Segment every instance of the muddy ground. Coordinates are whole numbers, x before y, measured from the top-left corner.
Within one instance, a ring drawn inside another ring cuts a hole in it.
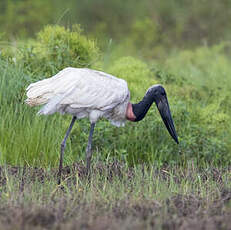
[[[42,169],[36,168],[23,168],[6,166],[0,168],[0,195],[2,201],[0,205],[0,230],[3,229],[9,230],[14,229],[92,229],[161,229],[173,229],[180,230],[187,229],[198,230],[206,229],[210,230],[221,229],[231,229],[231,190],[227,188],[222,178],[222,171],[216,169],[212,169],[209,176],[213,178],[214,182],[219,184],[218,188],[220,196],[208,204],[209,196],[202,199],[199,195],[191,194],[175,194],[162,202],[142,198],[138,201],[132,204],[129,200],[119,200],[110,204],[99,201],[91,202],[71,200],[70,196],[66,196],[65,189],[61,189],[59,195],[52,201],[42,202],[41,206],[35,198],[35,202],[26,202],[26,200],[29,184],[36,183],[43,187],[45,180],[56,180],[57,170],[52,170],[48,172]],[[124,175],[123,166],[116,162],[107,166],[100,164],[95,167],[92,173],[100,172],[105,174],[109,182],[116,176],[129,178],[127,180],[132,180],[135,172],[132,168],[126,170],[126,175]],[[71,177],[74,172],[78,174],[81,181],[86,177],[83,164],[76,164],[70,167],[65,167],[63,175],[64,180],[69,178],[69,184],[76,183],[75,178]],[[9,187],[8,180],[12,177],[20,182],[15,185],[19,195],[12,197],[7,197]],[[168,175],[165,174],[166,170],[155,172],[164,180],[168,180]],[[206,172],[201,172],[202,181],[206,183],[207,177]],[[175,182],[180,184],[181,178],[176,177]],[[188,179],[193,176],[188,173]]]

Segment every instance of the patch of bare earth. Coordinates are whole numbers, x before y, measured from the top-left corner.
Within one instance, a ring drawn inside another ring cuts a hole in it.
[[[29,183],[38,183],[43,187],[45,179],[56,180],[57,170],[52,170],[48,172],[42,169],[37,168],[2,167],[0,170],[0,198],[2,198],[4,191],[7,191],[7,181],[9,177],[13,177],[19,180],[18,187],[18,198],[14,201],[0,203],[0,229],[10,230],[25,229],[63,229],[67,230],[76,229],[90,229],[94,230],[111,229],[172,229],[181,230],[186,229],[199,230],[206,229],[210,230],[221,229],[231,229],[231,210],[230,206],[231,194],[231,190],[227,189],[222,179],[222,172],[216,169],[210,171],[215,182],[219,183],[219,188],[220,196],[210,202],[201,196],[176,194],[170,197],[161,203],[143,198],[136,202],[131,203],[129,199],[116,201],[112,205],[97,201],[90,203],[73,200],[69,197],[61,194],[59,198],[52,201],[47,202],[47,205],[41,205],[32,202],[26,203],[24,201],[25,190]],[[113,180],[114,176],[121,177],[125,177],[129,180],[133,180],[134,174],[134,169],[126,169],[126,175],[122,164],[115,162],[109,165],[99,164],[95,166],[92,173],[101,172],[106,176],[109,182]],[[63,175],[63,180],[69,180],[69,184],[75,183],[76,178],[71,175],[78,173],[80,180],[85,178],[85,167],[81,164],[74,164],[73,166],[64,168]],[[165,170],[161,171],[153,172],[164,180],[168,180],[168,175]],[[206,183],[207,177],[205,172],[201,172],[201,179]],[[175,178],[176,183],[180,183],[181,178]],[[188,181],[192,177],[189,172]]]

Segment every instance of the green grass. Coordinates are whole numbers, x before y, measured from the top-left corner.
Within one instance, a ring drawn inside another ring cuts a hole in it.
[[[131,102],[137,102],[141,100],[147,89],[154,84],[161,83],[166,89],[172,114],[179,137],[180,144],[176,145],[169,135],[154,104],[145,119],[138,123],[128,122],[125,128],[117,128],[110,125],[108,121],[102,120],[97,123],[93,139],[93,160],[110,162],[116,159],[130,166],[144,163],[158,166],[169,165],[186,167],[188,161],[193,161],[197,167],[205,167],[209,164],[216,167],[229,166],[231,157],[231,102],[230,90],[231,80],[230,59],[225,51],[226,43],[210,47],[199,47],[193,51],[187,51],[170,52],[167,60],[149,60],[148,64],[134,57],[124,57],[116,59],[112,62],[108,61],[108,52],[103,59],[98,59],[98,49],[93,40],[88,40],[85,36],[81,35],[79,27],[74,33],[60,26],[50,26],[41,31],[36,39],[27,41],[25,46],[22,41],[18,47],[6,47],[2,52],[0,58],[0,138],[0,164],[6,163],[13,165],[41,166],[47,168],[57,166],[61,142],[69,125],[71,117],[67,115],[63,116],[57,114],[50,116],[35,116],[39,108],[30,108],[23,102],[26,98],[25,89],[31,83],[49,76],[67,65],[80,67],[76,57],[76,52],[86,66],[90,65],[96,68],[110,73],[127,81],[131,94]],[[85,159],[85,150],[90,126],[88,120],[80,120],[75,125],[67,142],[67,146],[64,157],[64,165]],[[41,50],[41,41],[44,46]]]
[[[149,86],[161,82],[166,88],[172,113],[177,131],[179,136],[180,144],[176,145],[167,132],[157,110],[153,105],[146,118],[138,123],[128,122],[125,128],[117,128],[110,125],[108,121],[104,120],[98,122],[94,133],[93,156],[94,160],[111,161],[117,159],[129,165],[133,165],[143,163],[154,164],[160,167],[165,164],[186,166],[189,159],[199,167],[203,167],[209,164],[216,166],[230,166],[231,152],[230,106],[229,83],[225,83],[223,88],[219,70],[224,66],[226,82],[230,82],[231,71],[227,67],[229,60],[225,55],[218,53],[222,62],[215,62],[211,59],[203,60],[207,57],[214,56],[218,51],[203,49],[192,53],[180,54],[175,59],[171,58],[166,63],[165,68],[155,63],[153,68],[134,58],[122,58],[109,67],[105,67],[105,70],[127,80],[131,93],[132,103],[140,100]],[[50,116],[35,116],[39,108],[30,108],[24,103],[25,97],[25,89],[30,83],[42,78],[41,74],[37,76],[33,73],[28,73],[19,63],[16,65],[0,59],[0,101],[1,105],[0,114],[0,134],[1,138],[0,147],[0,162],[15,165],[41,166],[46,168],[57,166],[61,142],[71,119],[68,115],[62,116],[58,114]],[[67,146],[64,157],[65,165],[85,159],[85,150],[90,126],[88,120],[81,120],[76,123],[70,137],[67,142]],[[210,75],[206,70],[206,65],[213,65],[213,71]],[[212,84],[216,79],[218,81],[217,85]],[[187,78],[189,72],[191,72],[191,77]],[[180,63],[183,63],[180,70]],[[209,81],[211,77],[214,81]]]

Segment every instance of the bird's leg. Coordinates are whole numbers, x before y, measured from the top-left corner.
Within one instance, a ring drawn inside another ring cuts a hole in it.
[[[64,150],[66,145],[66,141],[68,137],[75,122],[76,118],[76,116],[73,116],[72,120],[68,129],[63,140],[61,144],[60,159],[59,167],[58,178],[58,184],[60,184],[61,180],[62,168],[63,162],[63,158]]]
[[[90,129],[90,131],[88,139],[88,143],[86,151],[86,160],[87,170],[87,174],[89,174],[90,170],[90,166],[92,154],[91,148],[92,144],[92,138],[94,130],[95,124],[96,123],[92,123]]]

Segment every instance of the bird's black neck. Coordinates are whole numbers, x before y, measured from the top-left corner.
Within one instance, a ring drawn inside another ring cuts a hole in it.
[[[136,118],[134,121],[137,122],[143,119],[151,106],[153,104],[154,100],[154,98],[151,92],[150,93],[148,92],[140,102],[136,104],[132,104],[132,106],[133,112]]]

